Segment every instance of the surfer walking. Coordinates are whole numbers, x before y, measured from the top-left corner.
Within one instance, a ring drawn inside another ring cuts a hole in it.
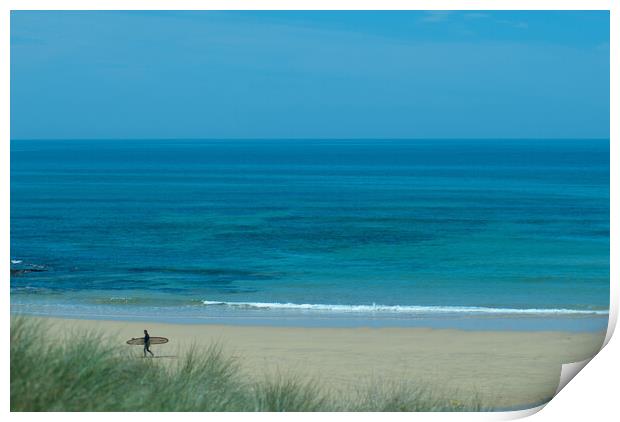
[[[148,356],[147,355],[147,351],[151,356],[152,357],[154,357],[154,354],[151,352],[150,347],[150,336],[147,330],[145,328],[144,333],[144,357]]]
[[[153,352],[150,349],[151,344],[163,344],[168,343],[169,339],[162,337],[151,337],[146,329],[144,331],[144,336],[139,338],[133,338],[125,342],[130,345],[143,345],[144,357],[147,357],[147,352],[152,356],[150,357],[155,357]]]

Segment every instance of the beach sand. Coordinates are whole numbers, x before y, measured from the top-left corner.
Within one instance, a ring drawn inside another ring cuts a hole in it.
[[[184,354],[193,343],[201,348],[217,342],[224,347],[225,352],[238,358],[244,372],[250,377],[258,378],[277,373],[313,378],[335,393],[346,394],[372,384],[410,382],[438,392],[446,392],[452,398],[465,400],[475,395],[484,405],[503,408],[524,407],[545,401],[552,397],[558,385],[562,363],[578,361],[591,357],[600,349],[605,333],[533,332],[501,331],[467,331],[444,329],[404,328],[318,328],[183,324],[43,318],[49,325],[49,333],[67,341],[85,331],[97,331],[109,338],[110,343],[121,345],[138,358],[142,355],[142,347],[123,345],[131,337],[140,337],[145,327],[152,336],[169,337],[170,343],[163,345],[153,345],[152,349],[163,365],[174,362]]]

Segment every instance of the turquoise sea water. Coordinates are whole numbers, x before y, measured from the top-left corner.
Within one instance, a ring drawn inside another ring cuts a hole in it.
[[[284,324],[411,325],[526,327],[601,328],[606,324],[609,295],[609,140],[217,140],[68,141],[11,141],[11,303],[14,312],[91,317]]]

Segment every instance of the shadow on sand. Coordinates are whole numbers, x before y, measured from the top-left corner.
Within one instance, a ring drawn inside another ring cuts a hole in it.
[[[165,358],[176,359],[179,357],[175,355],[158,355],[156,356],[140,356],[137,358],[146,359],[144,358],[155,359],[160,359]]]

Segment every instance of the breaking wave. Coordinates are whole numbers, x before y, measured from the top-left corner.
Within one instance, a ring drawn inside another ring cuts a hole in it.
[[[262,302],[235,302],[213,301],[203,300],[203,304],[209,306],[227,307],[240,309],[271,310],[321,311],[343,313],[387,313],[410,314],[429,314],[438,313],[449,314],[456,313],[479,314],[510,314],[533,315],[555,315],[559,314],[572,315],[607,315],[609,310],[557,309],[544,309],[536,308],[530,309],[508,308],[476,307],[446,306],[416,306],[394,305],[349,305],[327,304],[266,303]]]

